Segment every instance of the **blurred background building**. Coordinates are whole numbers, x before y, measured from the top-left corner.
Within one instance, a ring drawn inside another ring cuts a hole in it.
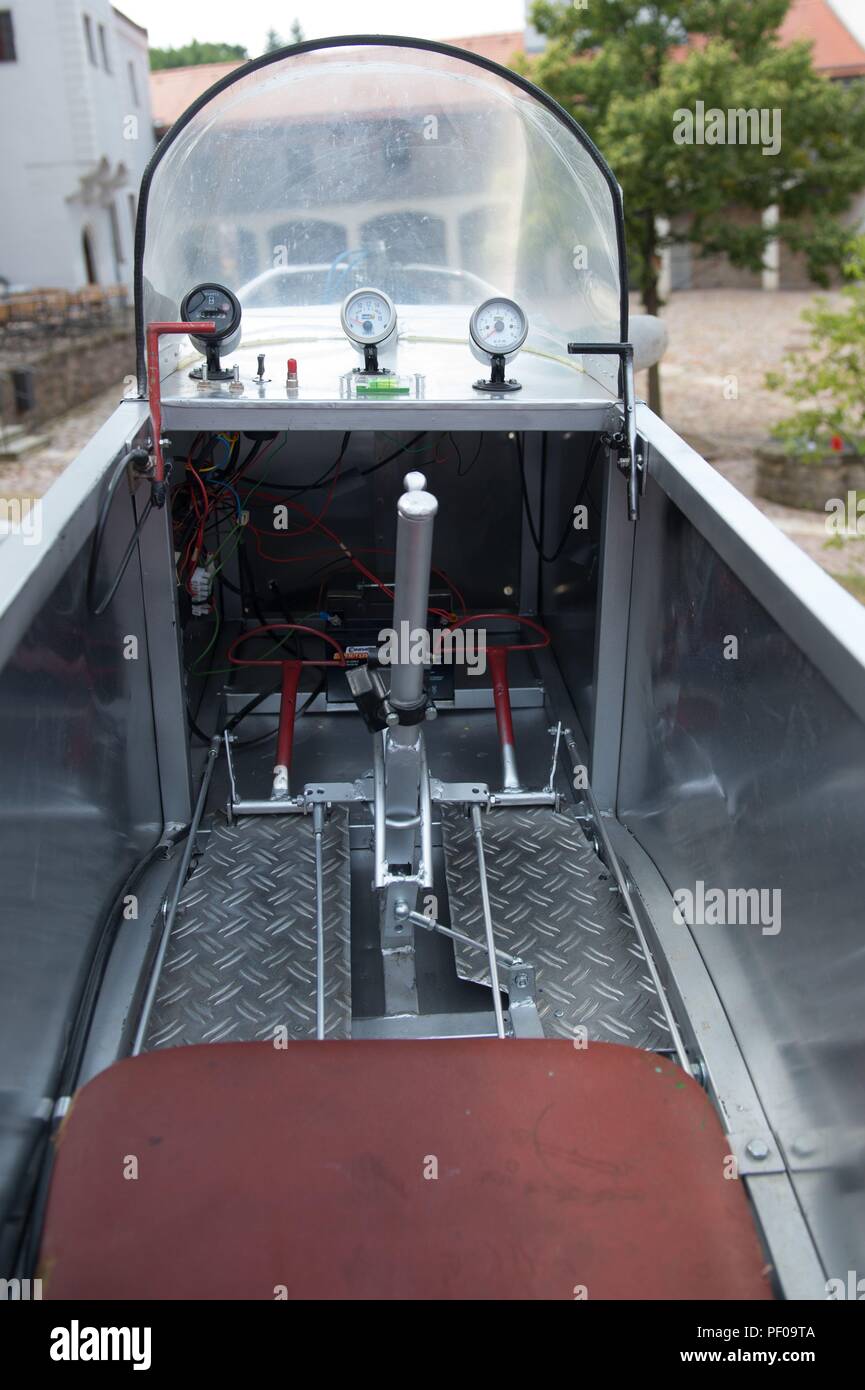
[[[5,134],[0,148],[0,185],[4,197],[0,231],[0,279],[10,288],[54,287],[71,290],[90,285],[131,284],[137,189],[155,143],[150,94],[147,32],[105,0],[0,0],[0,126]]]

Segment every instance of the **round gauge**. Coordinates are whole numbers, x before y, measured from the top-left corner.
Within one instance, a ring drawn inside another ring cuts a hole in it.
[[[513,300],[499,296],[486,301],[473,312],[470,322],[470,334],[473,342],[482,352],[491,356],[508,356],[516,353],[525,341],[528,331],[528,321],[524,312]]]
[[[225,352],[231,352],[239,340],[242,310],[238,299],[231,291],[216,283],[204,283],[190,290],[184,298],[180,311],[182,322],[215,322],[216,333],[193,337],[193,342],[204,351],[208,343],[218,342]]]
[[[346,334],[352,342],[361,347],[380,344],[395,331],[397,318],[395,308],[389,296],[380,290],[369,288],[361,288],[348,295],[341,309],[341,323]]]

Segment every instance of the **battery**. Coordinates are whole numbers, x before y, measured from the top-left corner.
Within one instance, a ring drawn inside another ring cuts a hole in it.
[[[380,634],[391,629],[393,618],[393,602],[375,584],[360,580],[357,585],[334,584],[326,590],[327,629],[342,645],[347,657],[354,662],[366,662],[378,666],[378,657],[383,640]],[[428,693],[433,700],[452,700],[454,696],[455,675],[453,666],[433,663],[426,668]],[[344,673],[335,667],[327,667],[327,703],[354,703]],[[453,610],[453,596],[448,588],[441,586],[430,591],[429,605],[450,614]],[[433,633],[440,627],[439,620],[431,614],[427,629],[432,646]],[[381,667],[387,684],[388,666]],[[391,579],[386,585],[392,590],[393,584]]]

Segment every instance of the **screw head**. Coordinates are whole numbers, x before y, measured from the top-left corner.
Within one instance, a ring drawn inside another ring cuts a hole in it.
[[[409,915],[411,910],[408,903],[404,901],[400,901],[395,904],[394,911],[395,917],[400,920],[405,920]]]
[[[764,1161],[769,1155],[769,1146],[761,1139],[753,1139],[747,1144],[746,1149],[748,1156],[757,1161]]]
[[[528,975],[524,972],[520,972],[514,975],[513,980],[514,986],[518,989],[524,989],[528,987]]]

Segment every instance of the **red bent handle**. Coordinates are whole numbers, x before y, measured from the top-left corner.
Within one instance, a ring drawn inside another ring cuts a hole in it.
[[[163,335],[179,335],[183,334],[198,335],[215,333],[216,325],[213,321],[193,322],[165,322],[157,321],[149,323],[146,330],[148,392],[153,433],[154,473],[154,501],[159,507],[164,504],[165,465],[162,449],[161,390],[159,362],[159,338]]]

